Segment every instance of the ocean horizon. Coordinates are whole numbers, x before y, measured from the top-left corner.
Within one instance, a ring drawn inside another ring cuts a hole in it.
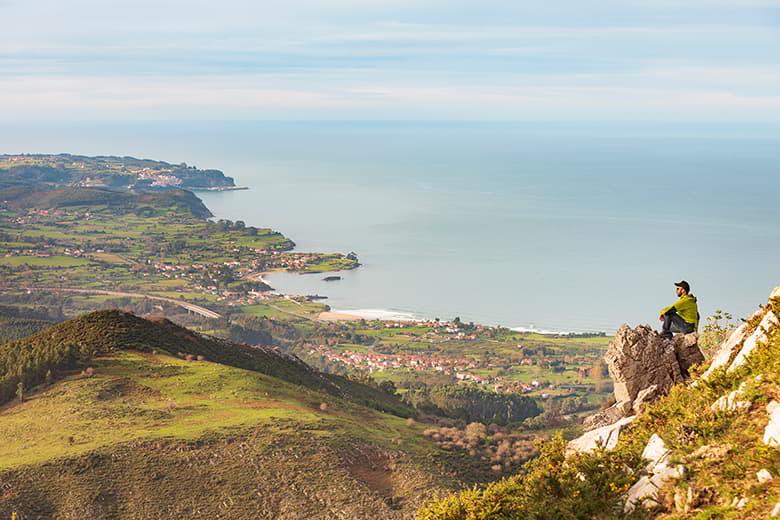
[[[649,123],[375,122],[275,122],[111,123],[1,123],[2,153],[68,153],[92,155],[127,155],[219,169],[250,190],[196,193],[216,216],[278,230],[296,242],[298,251],[357,252],[363,265],[335,282],[323,282],[324,275],[271,274],[268,281],[281,293],[322,294],[334,310],[400,317],[453,319],[550,332],[613,332],[621,323],[657,325],[657,310],[674,300],[673,282],[687,278],[700,300],[702,317],[719,308],[744,318],[780,281],[777,259],[780,253],[780,171],[780,126],[769,124]]]

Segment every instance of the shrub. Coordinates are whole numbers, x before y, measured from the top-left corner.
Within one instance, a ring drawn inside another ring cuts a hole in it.
[[[511,519],[544,520],[583,520],[597,518],[618,517],[622,508],[622,495],[630,486],[635,478],[633,472],[639,470],[642,464],[640,456],[624,450],[609,452],[599,450],[565,459],[565,442],[561,434],[542,444],[540,456],[526,464],[526,474],[522,476],[512,476],[490,484],[482,489],[475,488],[431,502],[418,513],[418,520],[507,520]],[[490,469],[499,473],[504,467],[495,463]]]

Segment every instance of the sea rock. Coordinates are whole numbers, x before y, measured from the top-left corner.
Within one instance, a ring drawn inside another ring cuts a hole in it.
[[[769,421],[765,429],[763,437],[763,443],[770,446],[780,446],[780,403],[774,400],[767,405],[767,412],[769,416]]]
[[[629,401],[621,401],[588,417],[583,420],[583,427],[585,431],[591,430],[612,424],[625,417],[628,416],[632,409],[632,403]]]
[[[756,474],[758,482],[762,484],[765,483],[769,482],[773,479],[773,475],[765,468],[760,470],[756,473]]]
[[[637,396],[632,405],[633,411],[637,414],[641,413],[641,412],[644,407],[644,405],[657,399],[660,395],[658,391],[658,385],[654,384],[640,391]]]
[[[611,450],[616,447],[620,433],[623,429],[635,419],[635,415],[621,419],[614,423],[586,432],[581,436],[569,442],[567,449],[568,453],[579,452],[589,452],[601,446],[607,450]]]
[[[666,447],[664,441],[656,434],[652,435],[641,456],[649,461],[646,468],[648,474],[641,477],[628,491],[624,511],[630,513],[640,504],[646,508],[652,508],[659,504],[660,489],[669,481],[682,479],[686,473],[683,465],[669,465],[671,451]]]
[[[768,331],[773,327],[778,325],[778,318],[771,310],[766,313],[756,329],[744,342],[741,348],[727,370],[729,373],[742,366],[748,357],[759,344],[765,343],[768,339]]]
[[[634,330],[623,324],[611,342],[605,355],[605,360],[614,383],[614,393],[617,402],[628,400],[633,403],[640,391],[656,384],[658,394],[665,394],[674,384],[682,382],[684,378],[676,347],[679,342],[681,351],[680,355],[687,368],[693,360],[699,357],[692,352],[699,347],[692,344],[693,338],[682,341],[668,340],[663,338],[649,326],[638,326]]]
[[[689,370],[692,366],[701,364],[705,359],[698,345],[698,334],[693,333],[689,334],[678,334],[673,337],[673,342],[675,351],[682,375],[686,378],[689,376]]]

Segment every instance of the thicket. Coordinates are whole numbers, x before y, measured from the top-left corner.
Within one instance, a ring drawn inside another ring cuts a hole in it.
[[[527,418],[537,415],[542,411],[536,401],[529,397],[517,394],[491,392],[480,388],[474,385],[434,385],[407,391],[404,398],[407,402],[422,412],[462,420],[466,422],[480,422],[486,424],[494,423],[500,425],[504,425],[521,421]]]
[[[447,451],[460,451],[477,460],[488,465],[494,473],[504,474],[519,470],[520,466],[535,455],[534,436],[530,435],[517,433],[493,423],[488,426],[476,422],[461,426],[455,425],[426,428],[422,434],[435,442],[438,446]]]
[[[37,319],[21,318],[4,316],[0,314],[0,344],[5,342],[17,340],[33,334],[40,331],[53,324],[52,321]]]

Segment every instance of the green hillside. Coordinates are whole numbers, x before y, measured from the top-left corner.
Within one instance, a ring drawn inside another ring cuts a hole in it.
[[[409,518],[431,494],[458,487],[456,461],[422,435],[423,426],[401,416],[412,411],[373,387],[314,371],[300,361],[268,349],[235,344],[198,335],[164,320],[153,322],[119,311],[104,311],[61,323],[21,340],[0,345],[0,364],[5,382],[17,377],[29,382],[20,402],[18,397],[0,407],[0,519],[17,512],[19,518],[333,518],[345,513],[345,518]],[[36,385],[32,375],[44,373],[43,366],[57,375]],[[381,412],[377,408],[392,409],[401,415]],[[67,357],[75,348],[78,356]]]

